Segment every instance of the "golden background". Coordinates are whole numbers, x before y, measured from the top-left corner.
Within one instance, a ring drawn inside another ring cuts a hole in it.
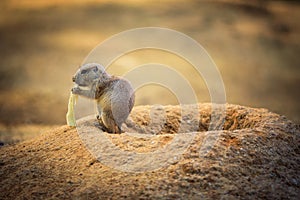
[[[300,94],[299,90],[300,70],[300,42],[299,38],[300,28],[300,4],[296,1],[243,1],[239,0],[185,1],[176,0],[154,1],[139,0],[121,1],[90,1],[78,0],[74,1],[20,0],[5,0],[0,3],[0,140],[6,143],[15,142],[29,138],[47,128],[64,124],[69,92],[72,85],[71,78],[91,50],[110,36],[129,29],[149,26],[169,28],[179,31],[193,38],[205,48],[217,65],[224,81],[228,103],[238,104],[254,107],[263,107],[277,113],[285,115],[290,119],[298,123],[300,122]],[[143,50],[133,52],[120,58],[110,66],[109,73],[120,75],[139,65],[150,62],[161,63],[172,67],[181,73],[188,79],[196,92],[199,102],[210,102],[210,97],[202,78],[198,76],[188,62],[179,57],[166,52],[154,50]],[[178,104],[177,98],[169,91],[157,85],[149,85],[137,90],[136,105],[151,104]]]

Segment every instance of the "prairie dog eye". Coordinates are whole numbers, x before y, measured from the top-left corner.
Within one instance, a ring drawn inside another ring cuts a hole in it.
[[[83,70],[82,69],[81,74],[86,74],[87,72],[87,70]]]

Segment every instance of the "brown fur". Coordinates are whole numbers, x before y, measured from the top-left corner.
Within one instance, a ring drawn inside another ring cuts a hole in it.
[[[104,131],[112,133],[122,133],[121,127],[122,123],[124,123],[132,109],[135,100],[134,93],[133,89],[128,81],[124,79],[119,77],[111,76],[105,72],[104,68],[100,64],[90,63],[92,64],[87,64],[81,67],[74,76],[73,81],[79,85],[73,88],[72,87],[72,92],[79,95],[84,96],[88,98],[95,99],[97,103],[98,113],[97,118],[100,124]],[[82,87],[89,88],[84,90],[83,91]]]

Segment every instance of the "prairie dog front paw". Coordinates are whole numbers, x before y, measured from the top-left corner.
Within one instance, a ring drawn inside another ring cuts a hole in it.
[[[73,94],[80,94],[82,90],[81,91],[80,87],[76,86],[72,88],[71,91]]]

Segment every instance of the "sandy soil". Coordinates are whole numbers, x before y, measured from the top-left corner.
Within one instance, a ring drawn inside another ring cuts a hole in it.
[[[221,199],[297,199],[300,194],[300,176],[299,172],[300,164],[300,128],[285,117],[272,113],[265,109],[257,109],[235,105],[227,105],[225,123],[222,131],[207,131],[211,116],[211,108],[209,104],[201,104],[191,106],[204,119],[197,122],[197,129],[193,133],[189,130],[177,133],[179,123],[193,124],[194,114],[186,118],[181,118],[179,106],[170,106],[155,108],[154,111],[166,110],[166,121],[160,126],[150,121],[150,106],[137,107],[132,111],[131,119],[134,123],[127,122],[125,129],[136,130],[146,130],[138,137],[127,132],[122,134],[102,134],[115,145],[126,152],[133,152],[144,153],[153,152],[175,142],[175,137],[179,138],[174,148],[179,148],[182,144],[181,139],[194,136],[192,141],[181,155],[164,166],[153,171],[144,168],[138,172],[131,172],[121,171],[105,165],[94,157],[82,135],[77,133],[76,129],[65,126],[46,132],[34,139],[14,145],[1,147],[0,152],[0,199]],[[201,148],[207,140],[215,139],[216,143],[210,150],[205,153],[201,152]],[[130,164],[129,158],[121,163],[125,166]],[[115,155],[107,158],[112,160],[117,159],[119,155]],[[163,155],[157,155],[156,161],[162,159]],[[88,131],[95,127],[91,125],[86,127]],[[136,163],[136,169],[144,163]],[[83,123],[93,124],[89,119]],[[140,137],[147,134],[152,137]],[[106,146],[97,147],[106,150]]]

